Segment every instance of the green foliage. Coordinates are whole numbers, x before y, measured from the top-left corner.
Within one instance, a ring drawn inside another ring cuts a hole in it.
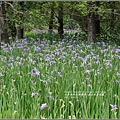
[[[72,19],[68,18],[65,19],[64,17],[64,28],[67,29],[76,30],[80,29],[80,27],[78,23],[76,23],[76,21]]]
[[[24,27],[25,32],[29,32],[33,30],[34,29],[48,29],[50,18],[51,10],[54,6],[54,14],[53,25],[53,29],[57,30],[58,28],[58,4],[59,2],[35,2],[31,1],[31,2],[24,1],[23,7],[19,5],[21,4],[20,3],[16,1],[15,1],[11,3],[13,7],[12,8],[8,1],[6,5],[6,13],[8,25],[8,31],[10,34],[11,30],[11,26],[15,26],[19,25],[23,27]],[[119,36],[120,30],[119,25],[120,27],[120,21],[119,23],[120,17],[119,12],[120,14],[119,5],[120,7],[120,2],[117,1],[113,2],[106,2],[100,1],[102,2],[96,1],[93,2],[91,2],[93,8],[91,8],[95,13],[100,21],[100,29],[101,35],[104,34],[115,34]],[[64,29],[72,29],[79,30],[83,32],[87,32],[87,23],[88,7],[87,9],[88,2],[74,1],[71,2],[63,2],[63,7],[64,11],[63,16],[64,14]],[[114,16],[113,18],[112,10],[114,10]]]
[[[101,42],[102,41],[113,44],[118,44],[116,45],[120,46],[120,36],[117,34],[103,33],[105,34],[101,34],[98,38],[97,36],[97,41]]]

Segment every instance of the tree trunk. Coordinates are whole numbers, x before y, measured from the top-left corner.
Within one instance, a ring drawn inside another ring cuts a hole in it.
[[[52,32],[53,30],[53,26],[54,14],[54,2],[51,6],[51,11],[49,24],[49,32]]]
[[[87,18],[88,27],[87,30],[87,40],[91,42],[95,42],[96,40],[96,33],[95,29],[96,31],[95,19],[95,15],[93,9],[92,2],[89,2],[88,5],[88,13],[89,11]]]
[[[0,1],[0,37],[1,41],[0,42],[2,41],[6,43],[9,43],[9,40],[7,31],[6,18],[5,5],[4,1]]]
[[[24,33],[23,25],[24,21],[24,17],[23,14],[21,14],[18,16],[22,19],[21,20],[16,29],[16,38],[21,39],[23,39]],[[24,13],[24,1],[19,1],[20,8],[23,13]]]
[[[95,33],[97,37],[98,36],[100,35],[100,21],[98,16],[99,15],[95,16],[95,30],[96,28],[95,32],[97,33]]]
[[[23,28],[22,28],[19,26],[17,26],[16,31],[16,35],[18,39],[22,39],[23,37],[23,32],[24,32]]]
[[[88,41],[93,42],[97,41],[96,40],[96,36],[95,25],[95,17],[94,13],[90,13],[88,16],[88,21],[87,19],[88,23],[88,27],[87,36]]]
[[[59,26],[58,27],[58,33],[61,39],[62,37],[63,39],[63,32],[64,34],[63,27],[63,3],[61,2],[59,2],[58,9],[58,22]]]
[[[95,18],[95,27],[96,31],[95,29],[96,33],[96,36],[99,36],[100,34],[100,23],[99,16],[97,12],[98,12],[98,9],[100,1],[96,1],[95,4],[97,8],[96,7],[95,13],[96,11]]]

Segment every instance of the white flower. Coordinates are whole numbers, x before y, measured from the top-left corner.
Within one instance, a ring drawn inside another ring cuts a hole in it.
[[[48,107],[46,103],[45,103],[41,105],[40,109],[42,110],[47,107]]]
[[[33,96],[38,95],[38,93],[32,92],[31,97],[35,97]]]
[[[35,94],[36,93],[32,92],[31,97],[35,96]]]

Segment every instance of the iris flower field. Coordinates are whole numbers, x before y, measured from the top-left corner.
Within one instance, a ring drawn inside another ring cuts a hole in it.
[[[79,38],[74,38],[71,36],[66,35],[63,39],[58,39],[53,35],[48,37],[47,35],[40,35],[33,37],[25,38],[21,40],[17,40],[13,42],[8,46],[2,42],[1,48],[0,61],[0,118],[38,118],[42,119],[47,118],[51,119],[55,118],[67,119],[98,118],[120,118],[120,53],[120,48],[115,44],[111,44],[104,42],[90,43]]]

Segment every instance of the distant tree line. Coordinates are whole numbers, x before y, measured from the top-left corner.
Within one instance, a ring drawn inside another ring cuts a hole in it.
[[[109,32],[111,34],[115,33],[119,34],[120,30],[120,2],[118,1],[111,1],[107,2],[99,1],[92,2],[92,1],[85,2],[79,1],[80,2],[75,1],[67,2],[54,2],[56,1],[50,2],[44,1],[40,2],[30,1],[32,2],[24,1],[0,1],[0,39],[6,43],[9,43],[9,36],[11,36],[18,39],[22,39],[24,35],[25,31],[29,31],[33,29],[43,29],[48,27],[50,33],[54,30],[52,29],[58,29],[58,34],[60,38],[64,38],[64,27],[65,25],[66,27],[70,20],[74,20],[76,24],[78,24],[80,29],[87,34],[87,40],[91,42],[96,42],[96,37],[103,33]],[[72,25],[71,23],[69,26]],[[75,26],[73,25],[74,26],[70,28],[72,28]]]

